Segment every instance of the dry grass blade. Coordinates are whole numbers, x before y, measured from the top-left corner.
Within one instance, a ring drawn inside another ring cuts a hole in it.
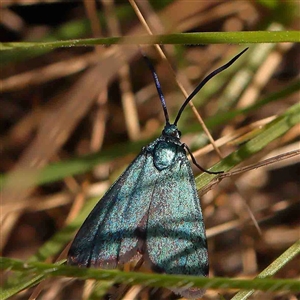
[[[140,135],[140,129],[138,116],[137,109],[133,92],[132,93],[132,88],[130,76],[130,69],[128,63],[125,63],[118,73],[120,81],[120,88],[125,120],[128,132],[129,138],[134,141],[139,139]],[[104,7],[104,11],[108,24],[109,32],[111,36],[121,36],[121,32],[119,23],[114,12],[114,5],[113,1],[109,0],[110,1],[101,1]],[[120,48],[120,55],[122,55],[122,51]]]

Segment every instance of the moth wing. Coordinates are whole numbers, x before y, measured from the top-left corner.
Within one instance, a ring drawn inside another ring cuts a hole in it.
[[[157,181],[154,194],[150,206],[147,228],[146,251],[146,256],[149,260],[154,270],[170,274],[178,274],[208,276],[208,256],[205,229],[199,199],[197,192],[194,178],[190,164],[185,153],[179,152],[176,162],[169,168],[164,170],[160,173],[160,180]],[[180,294],[185,297],[200,297],[205,291],[197,288],[184,288],[182,290],[174,289],[172,290]]]
[[[83,224],[76,236],[72,244],[68,254],[68,263],[87,267],[92,266],[106,268],[115,268],[118,263],[123,263],[129,261],[136,253],[138,249],[142,247],[143,241],[142,237],[148,211],[154,187],[153,182],[159,173],[153,165],[153,158],[148,152],[142,152],[130,165],[125,171],[111,187],[97,204]]]

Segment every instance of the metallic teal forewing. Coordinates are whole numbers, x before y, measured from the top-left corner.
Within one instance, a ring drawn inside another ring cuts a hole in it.
[[[98,203],[87,218],[77,234],[68,253],[68,263],[87,267],[92,266],[106,268],[115,268],[118,264],[128,261],[134,256],[138,249],[143,243],[143,230],[154,188],[153,183],[153,178],[157,177],[158,172],[153,166],[153,159],[150,154],[142,152],[131,164],[112,186]]]

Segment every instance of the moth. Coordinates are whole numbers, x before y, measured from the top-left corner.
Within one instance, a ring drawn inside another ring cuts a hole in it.
[[[205,77],[185,101],[181,107],[173,124],[169,123],[169,117],[165,101],[157,75],[149,59],[145,58],[152,73],[162,106],[166,123],[161,135],[150,144],[142,148],[141,152],[116,181],[97,204],[87,218],[76,235],[68,253],[68,264],[83,267],[96,267],[110,269],[122,265],[138,255],[156,272],[162,273],[207,276],[209,271],[208,253],[205,229],[200,203],[191,166],[186,153],[190,153],[193,163],[203,171],[196,161],[188,147],[180,141],[181,133],[176,126],[186,106],[204,85],[213,77],[233,64],[246,50],[247,48],[228,62]],[[190,287],[174,288],[170,287],[171,290],[187,298],[202,297],[204,289]]]

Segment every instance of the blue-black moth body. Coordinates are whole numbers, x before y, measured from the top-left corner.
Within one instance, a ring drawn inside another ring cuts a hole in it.
[[[127,262],[137,255],[142,255],[144,260],[154,271],[170,274],[177,274],[207,276],[209,271],[207,246],[205,228],[199,199],[192,170],[186,154],[186,149],[191,154],[187,146],[180,141],[181,134],[177,127],[177,123],[186,105],[208,80],[231,65],[246,49],[225,65],[214,71],[205,78],[183,104],[175,120],[174,124],[170,124],[165,103],[157,76],[150,62],[146,59],[153,75],[163,108],[165,114],[166,124],[160,137],[142,149],[140,153],[111,187],[97,204],[79,230],[70,248],[68,255],[68,264],[86,267],[115,268]],[[189,298],[199,297],[205,292],[202,288],[184,287],[179,289],[171,288],[175,292]],[[193,162],[199,167],[195,160],[192,155]]]

